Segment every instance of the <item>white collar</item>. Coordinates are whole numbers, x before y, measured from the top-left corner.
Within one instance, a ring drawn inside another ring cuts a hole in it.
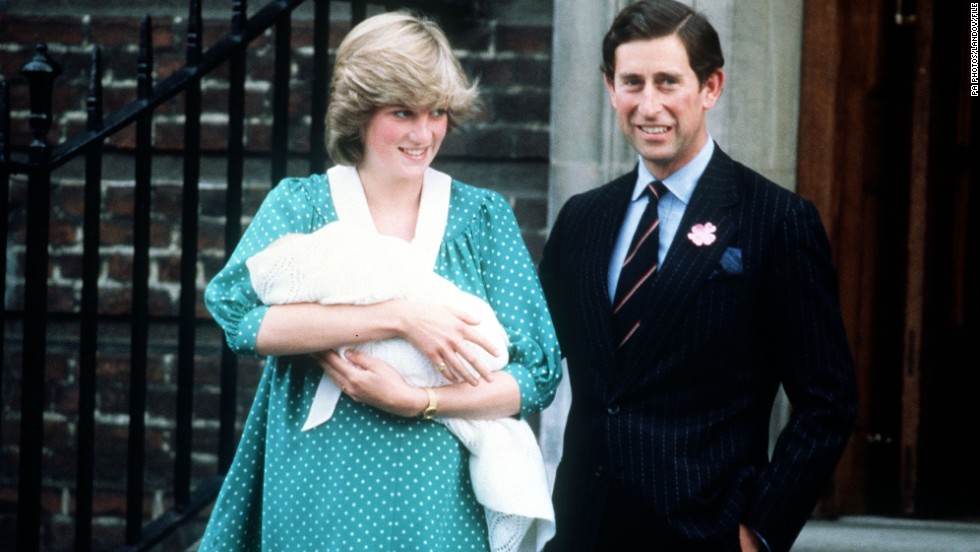
[[[424,174],[422,191],[414,238],[411,242],[412,247],[429,266],[434,266],[445,231],[448,219],[452,180],[450,176],[429,167]],[[365,225],[363,229],[377,232],[372,219],[363,187],[355,167],[338,165],[326,171],[331,195],[339,219]]]
[[[684,204],[688,204],[696,186],[712,157],[715,147],[714,141],[709,134],[705,144],[694,158],[683,167],[673,173],[662,181],[665,187]],[[644,188],[655,178],[643,162],[643,158],[638,156],[638,175],[632,197],[633,202],[639,198]]]

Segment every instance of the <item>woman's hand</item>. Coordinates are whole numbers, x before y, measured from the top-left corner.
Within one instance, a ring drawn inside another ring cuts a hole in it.
[[[400,320],[399,334],[425,355],[433,365],[438,370],[449,380],[459,382],[465,381],[476,386],[479,380],[467,367],[463,359],[471,365],[483,379],[489,382],[493,380],[492,372],[484,365],[466,342],[470,342],[483,349],[493,356],[498,356],[502,353],[480,332],[474,328],[482,322],[464,311],[443,305],[414,303],[406,301],[397,301]]]
[[[409,417],[419,416],[429,405],[428,394],[424,389],[409,386],[397,371],[382,361],[367,354],[355,351],[347,351],[343,357],[333,350],[312,354],[335,385],[351,398],[398,416]],[[515,379],[506,372],[500,372],[493,382],[473,386],[461,383],[434,388],[438,396],[438,411],[440,416],[455,417],[470,419],[494,419],[514,415],[520,412],[521,403],[519,387]]]
[[[424,389],[409,386],[395,370],[381,360],[366,354],[354,351],[347,351],[345,359],[334,350],[311,354],[335,385],[355,401],[364,403],[389,413],[404,417],[418,416],[428,405],[428,396]]]

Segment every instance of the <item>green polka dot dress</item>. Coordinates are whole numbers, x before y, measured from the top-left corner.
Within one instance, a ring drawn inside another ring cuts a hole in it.
[[[199,550],[204,551],[464,551],[489,549],[483,509],[474,496],[469,476],[467,451],[440,423],[394,416],[342,397],[331,420],[307,432],[301,431],[323,370],[306,356],[268,358],[234,461],[219,495]],[[434,270],[462,289],[486,299],[509,334],[511,363],[505,368],[520,385],[522,415],[538,412],[551,402],[561,376],[558,345],[533,264],[527,252],[511,208],[500,194],[453,181],[446,229]],[[259,302],[251,285],[244,261],[286,233],[311,232],[338,218],[325,175],[286,179],[270,192],[227,265],[207,286],[205,302],[237,354],[255,356],[256,335],[267,308]]]

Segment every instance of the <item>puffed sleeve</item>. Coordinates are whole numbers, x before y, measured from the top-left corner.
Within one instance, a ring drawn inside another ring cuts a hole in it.
[[[230,348],[237,354],[256,358],[256,340],[259,328],[268,309],[258,298],[251,284],[245,261],[283,235],[291,233],[309,233],[324,223],[322,214],[313,198],[322,194],[314,193],[314,188],[327,186],[322,179],[313,178],[305,179],[290,178],[284,180],[269,192],[226,265],[208,284],[204,296],[206,307],[223,330]]]
[[[562,376],[559,345],[537,273],[527,250],[511,207],[501,195],[488,190],[481,216],[482,224],[480,266],[488,301],[510,338],[510,363],[504,368],[517,382],[520,388],[522,416],[541,411],[551,403]]]

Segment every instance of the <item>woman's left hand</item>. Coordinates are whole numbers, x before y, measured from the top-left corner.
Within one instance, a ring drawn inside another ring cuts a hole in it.
[[[346,351],[346,359],[333,350],[311,354],[335,385],[355,401],[364,403],[398,416],[409,417],[417,416],[428,406],[428,395],[423,389],[409,386],[395,370],[383,361],[369,355],[355,351]]]

